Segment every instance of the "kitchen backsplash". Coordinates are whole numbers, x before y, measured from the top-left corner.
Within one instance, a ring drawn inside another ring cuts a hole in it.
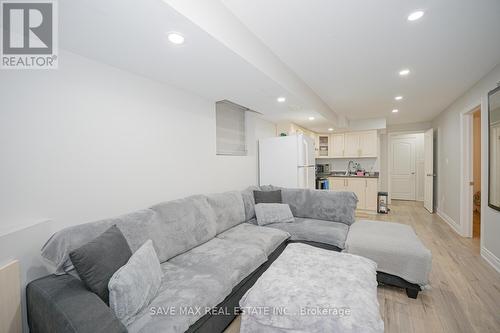
[[[334,159],[316,159],[316,164],[329,164],[330,170],[333,171],[346,171],[347,167],[350,160],[360,164],[362,168],[369,172],[371,171],[375,172],[376,171],[380,171],[379,163],[378,158],[371,158],[349,159],[340,159],[336,158]]]

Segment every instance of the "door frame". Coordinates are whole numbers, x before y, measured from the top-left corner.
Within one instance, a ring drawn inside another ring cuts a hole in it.
[[[435,213],[434,199],[434,190],[436,171],[434,166],[435,164],[435,146],[434,148],[435,133],[434,135],[435,129],[431,128],[424,132],[423,144],[424,146],[424,182],[423,186],[424,196],[423,201],[424,207],[431,213]],[[432,163],[431,162],[432,171],[431,175],[427,172],[428,160],[427,155],[429,151],[426,148],[426,137],[429,131],[431,138],[430,146],[431,144],[431,154],[430,158]],[[430,197],[431,195],[430,206],[430,210],[426,205],[426,197],[427,189],[428,177],[432,177],[431,179],[432,183]]]
[[[392,154],[392,143],[393,137],[397,136],[406,135],[420,134],[421,133],[425,134],[426,130],[404,131],[396,131],[388,133],[387,148],[387,177],[388,199],[388,204],[392,204],[392,197],[391,180],[392,168],[391,164]],[[417,186],[415,186],[415,192],[417,191]],[[415,198],[417,198],[417,194],[415,193]],[[415,167],[416,170],[416,164]]]
[[[461,112],[460,117],[460,174],[460,179],[461,183],[460,190],[460,215],[461,235],[470,238],[473,236],[473,196],[474,194],[470,183],[473,178],[473,113],[478,111],[482,112],[480,101],[475,107]],[[483,224],[480,222],[481,233],[479,234],[483,235]],[[483,191],[483,179],[481,179],[481,194]],[[482,132],[481,134],[481,149],[483,153]],[[482,114],[481,112],[481,123],[482,125]],[[483,127],[481,126],[481,132],[483,131]],[[482,245],[482,237],[480,237],[481,243]],[[483,167],[481,164],[481,170]],[[484,200],[482,196],[481,200]]]

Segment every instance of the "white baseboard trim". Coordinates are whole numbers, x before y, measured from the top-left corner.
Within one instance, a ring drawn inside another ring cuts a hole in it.
[[[483,247],[481,247],[480,253],[482,258],[486,260],[499,274],[500,272],[500,258],[499,258],[492,253],[492,252],[487,249]]]
[[[463,234],[460,225],[454,221],[454,220],[441,210],[442,209],[437,208],[436,211],[437,215],[447,223],[455,232],[461,236],[463,236]]]

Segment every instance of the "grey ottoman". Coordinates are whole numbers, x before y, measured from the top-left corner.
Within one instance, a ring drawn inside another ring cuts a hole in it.
[[[378,278],[378,282],[394,285],[405,288],[408,296],[415,299],[422,287],[428,284],[428,279],[431,268],[431,262],[432,258],[431,253],[421,242],[411,227],[407,225],[396,223],[373,221],[358,221],[351,226],[347,236],[344,252],[359,255],[371,259],[377,263]]]
[[[380,315],[377,296],[376,263],[363,257],[322,249],[304,244],[294,243],[288,246],[241,299],[239,303],[242,311],[240,333],[268,333],[301,332],[316,333],[331,332],[354,333],[384,333],[384,324]]]

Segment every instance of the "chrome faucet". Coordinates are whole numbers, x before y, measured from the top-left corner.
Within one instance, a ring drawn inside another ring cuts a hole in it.
[[[351,160],[348,162],[348,164],[347,169],[345,175],[345,176],[349,176],[351,167],[351,164],[354,164],[355,162]]]

